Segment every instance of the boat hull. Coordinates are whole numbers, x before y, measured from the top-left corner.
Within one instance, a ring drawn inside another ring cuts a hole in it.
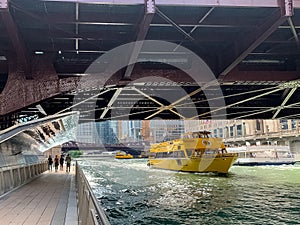
[[[116,159],[133,159],[133,156],[129,156],[126,155],[122,156],[115,156]]]
[[[211,172],[216,173],[228,173],[229,170],[237,158],[237,156],[233,155],[225,157],[199,158],[171,158],[165,159],[167,158],[161,159],[158,158],[154,159],[149,159],[149,163],[150,167],[158,169],[164,169],[168,170],[188,172],[207,173]]]
[[[233,164],[235,166],[260,166],[277,165],[294,165],[295,163],[295,161],[276,161],[260,162],[244,162],[238,161]]]

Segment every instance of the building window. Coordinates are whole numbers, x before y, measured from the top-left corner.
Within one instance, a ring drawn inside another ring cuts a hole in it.
[[[223,138],[223,129],[221,127],[219,130],[219,137]]]
[[[287,119],[280,119],[281,129],[283,130],[287,130],[288,128],[288,123]]]
[[[234,135],[234,127],[232,126],[230,126],[230,137],[233,137]]]
[[[292,130],[295,130],[296,128],[296,120],[292,119],[291,122]]]
[[[237,125],[237,137],[241,137],[242,135],[242,125]]]
[[[214,137],[217,137],[217,129],[214,129]]]
[[[256,120],[256,129],[257,131],[261,131],[261,125],[260,120]]]

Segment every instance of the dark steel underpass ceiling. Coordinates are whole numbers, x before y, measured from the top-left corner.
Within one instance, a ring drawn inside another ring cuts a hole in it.
[[[78,77],[88,77],[87,69],[97,58],[116,47],[131,42],[142,40],[158,40],[167,41],[186,48],[193,52],[204,60],[213,72],[219,83],[210,85],[206,88],[194,82],[184,73],[167,64],[172,62],[182,68],[190,68],[192,63],[188,54],[174,50],[169,52],[149,50],[145,51],[135,44],[133,52],[128,52],[129,61],[141,58],[145,61],[155,58],[156,62],[140,62],[135,65],[122,68],[115,76],[122,77],[116,82],[97,90],[82,90],[60,94],[22,109],[16,113],[20,116],[37,114],[44,116],[36,107],[38,103],[48,115],[77,109],[81,111],[81,121],[117,119],[151,119],[155,118],[174,119],[206,119],[293,118],[299,118],[300,112],[299,102],[300,95],[297,81],[300,77],[300,54],[299,41],[300,19],[300,1],[281,1],[273,0],[249,1],[243,0],[225,4],[221,1],[207,0],[175,1],[144,1],[149,4],[155,4],[155,8],[147,8],[143,0],[71,1],[9,0],[9,10],[30,55],[50,55],[59,78]],[[0,76],[7,76],[9,55],[14,47],[10,36],[5,27],[6,17],[2,16],[0,22]],[[137,79],[147,76],[158,76],[167,78],[172,82],[141,82]],[[103,62],[103,71],[113,62]],[[289,10],[286,3],[293,3],[293,10]],[[73,107],[76,101],[80,101],[77,106]],[[88,97],[92,100],[85,101]]]

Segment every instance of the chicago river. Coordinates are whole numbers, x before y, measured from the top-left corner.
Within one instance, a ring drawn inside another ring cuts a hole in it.
[[[194,174],[152,169],[147,167],[147,159],[119,160],[108,158],[102,159],[79,161],[82,166],[94,192],[100,203],[105,210],[109,220],[112,225],[170,224],[174,225],[193,224],[291,224],[300,224],[300,164],[296,162],[295,166],[275,166],[245,167],[233,166],[227,176],[219,176],[212,174]]]

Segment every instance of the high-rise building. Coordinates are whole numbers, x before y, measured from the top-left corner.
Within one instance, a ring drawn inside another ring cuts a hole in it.
[[[131,120],[133,121],[127,120],[123,120],[125,121],[119,121],[119,125],[118,123],[119,129],[119,139],[123,142],[139,142],[143,140],[142,135],[142,121],[138,120]]]
[[[184,121],[182,120],[151,120],[150,123],[150,127],[151,131],[150,134],[153,138],[153,142],[155,143],[165,141],[176,139],[180,138],[183,133],[185,132],[184,125]]]
[[[76,141],[80,143],[101,144],[115,144],[119,143],[119,139],[118,137],[119,131],[118,122],[116,121],[102,121],[104,122],[100,122],[94,123],[95,122],[83,123],[78,125],[77,133],[77,137]]]
[[[143,122],[142,120],[142,125],[141,134],[144,141],[149,141],[149,142],[151,141],[150,132],[151,134],[150,125],[150,121],[148,120],[144,120]]]
[[[119,142],[119,128],[118,121],[102,121],[104,122],[100,122],[96,123],[96,128],[97,132],[96,141],[97,144],[118,144]]]
[[[77,132],[76,141],[80,143],[95,143],[96,141],[96,137],[97,135],[95,123],[91,122],[87,122],[89,123],[82,123],[78,125]]]

